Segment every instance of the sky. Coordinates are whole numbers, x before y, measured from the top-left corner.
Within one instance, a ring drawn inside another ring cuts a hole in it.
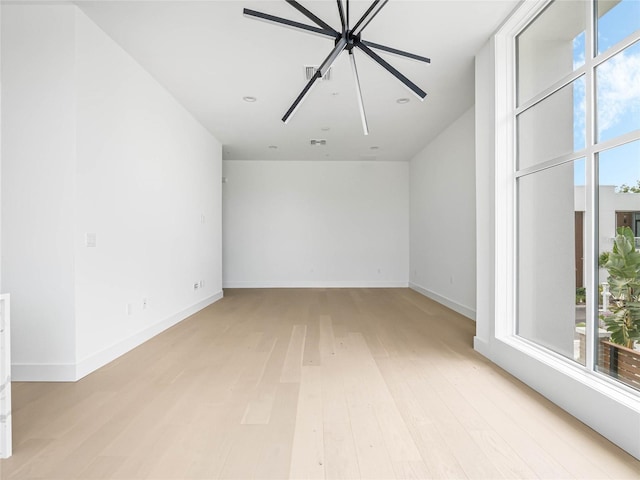
[[[600,65],[596,71],[597,134],[598,141],[604,141],[634,130],[640,129],[640,41]],[[640,178],[640,142],[636,141],[601,153],[599,167],[600,185],[635,185]],[[640,28],[640,0],[623,0],[598,19],[598,53],[602,53],[621,40]],[[575,151],[585,148],[585,94],[584,79],[574,83],[574,147]],[[585,38],[583,33],[575,38],[573,44],[574,68],[583,65],[585,56]],[[584,162],[580,162],[575,169],[575,185],[584,185]]]

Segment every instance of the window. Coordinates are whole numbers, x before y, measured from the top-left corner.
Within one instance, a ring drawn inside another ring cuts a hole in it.
[[[515,36],[516,76],[513,106],[514,146],[513,176],[515,197],[515,292],[515,334],[525,341],[569,362],[640,390],[640,309],[628,302],[640,302],[640,277],[631,278],[634,265],[640,269],[640,252],[621,259],[622,242],[627,238],[634,252],[640,244],[640,3],[636,0],[555,1],[547,3]],[[627,332],[626,345],[618,345],[622,332],[615,333],[617,327]],[[630,262],[623,278],[619,266],[620,261]],[[617,240],[618,247],[613,247],[618,232],[628,235]]]

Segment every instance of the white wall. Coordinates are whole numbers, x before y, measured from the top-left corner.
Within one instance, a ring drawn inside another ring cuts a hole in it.
[[[75,235],[77,340],[77,362],[83,372],[103,363],[102,357],[111,356],[135,338],[149,337],[148,331],[157,331],[156,325],[201,302],[221,294],[221,145],[145,71],[78,9],[76,13],[77,75],[77,186]],[[85,233],[96,233],[97,248],[85,247]],[[203,280],[203,288],[194,291],[194,283]],[[131,316],[126,311],[129,304],[132,311]]]
[[[13,6],[3,5],[2,26],[2,270],[3,290],[12,296],[12,357],[14,365],[54,365],[66,375],[72,373],[75,360],[75,312],[73,230],[75,218],[75,137],[74,6]],[[14,368],[14,378],[20,379]]]
[[[74,6],[2,5],[3,187],[2,195],[3,289],[12,294],[13,372],[16,380],[74,380],[97,368],[221,296],[221,148],[219,142],[203,129],[164,89]],[[86,233],[96,233],[96,247],[85,246]],[[202,280],[205,287],[194,291],[193,284]]]
[[[378,162],[334,161],[320,162],[298,161],[288,162],[266,161],[224,161],[223,174],[227,181],[223,186],[224,287],[385,286],[406,286],[408,278],[408,164],[403,162]]]
[[[483,227],[476,229],[476,341],[487,342],[493,336],[495,311],[494,305],[495,261],[495,233],[494,202],[495,176],[489,168],[495,157],[495,111],[494,107],[495,97],[494,44],[491,38],[476,55],[475,64],[475,142],[476,167],[475,172],[475,188],[476,224]]]
[[[476,266],[475,237],[476,228],[475,193],[475,144],[474,107],[460,117],[410,161],[410,275],[412,288],[470,318],[475,319],[476,289]]]

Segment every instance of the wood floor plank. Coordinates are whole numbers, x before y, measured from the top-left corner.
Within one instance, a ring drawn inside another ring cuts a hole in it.
[[[306,331],[306,325],[294,325],[292,330],[286,355],[280,378],[280,383],[299,383],[301,378],[302,359],[304,350]]]
[[[323,366],[303,366],[301,370],[301,378],[292,451],[289,478],[320,479],[325,478],[324,456],[323,416],[321,379]]]
[[[361,478],[359,464],[352,431],[351,424],[349,423],[330,421],[325,421],[323,427],[325,470],[326,478],[331,479],[342,479],[346,480],[350,479]]]
[[[333,329],[333,323],[330,315],[319,315],[319,349],[321,361],[325,361],[335,355],[335,335]]]
[[[296,424],[296,416],[300,385],[293,383],[277,385],[276,394],[274,405],[265,437],[265,445],[257,462],[255,474],[255,479],[281,480],[289,476],[292,454],[292,445]]]
[[[380,479],[395,478],[392,461],[387,446],[384,433],[381,429],[375,413],[375,404],[379,401],[388,399],[389,392],[385,392],[386,384],[381,391],[373,388],[370,382],[374,382],[380,386],[375,370],[375,363],[371,357],[367,359],[366,345],[362,336],[351,332],[348,337],[348,343],[341,357],[359,368],[349,370],[344,379],[346,400],[349,411],[349,417],[355,445],[360,473],[363,478]]]
[[[320,342],[320,333],[319,316],[317,315],[310,314],[307,319],[302,366],[317,366],[321,365]]]
[[[264,439],[266,436],[266,426],[260,425],[238,425],[233,429],[232,436],[232,444],[218,478],[225,479],[241,480],[253,478],[256,472],[256,467],[261,451],[264,446]]]

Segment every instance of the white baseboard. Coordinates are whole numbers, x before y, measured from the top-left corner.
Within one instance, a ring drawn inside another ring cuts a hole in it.
[[[490,351],[490,347],[487,341],[484,340],[477,336],[474,336],[473,343],[474,341],[474,350],[486,357],[489,357]]]
[[[112,361],[197,312],[223,298],[223,292],[221,291],[139,332],[108,347],[101,351],[89,356],[75,364],[12,364],[12,375],[13,381],[25,381],[54,382],[76,381],[82,378]]]
[[[76,364],[32,364],[12,363],[12,381],[17,382],[72,382],[76,380]]]
[[[475,321],[476,317],[476,313],[474,309],[468,307],[448,298],[438,294],[416,284],[409,282],[409,288],[441,304],[462,315]]]
[[[228,281],[223,284],[223,288],[258,288],[256,289],[265,288],[407,288],[409,284],[405,281],[261,281]]]

